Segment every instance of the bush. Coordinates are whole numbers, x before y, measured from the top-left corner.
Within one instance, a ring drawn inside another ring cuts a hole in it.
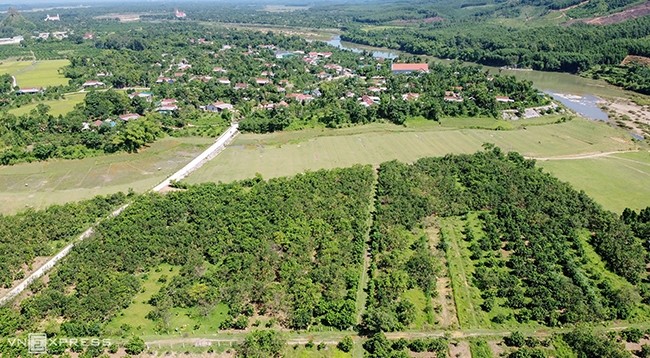
[[[143,340],[139,337],[133,336],[125,345],[124,347],[127,354],[132,355],[137,355],[141,353],[145,350],[146,346]]]
[[[524,346],[526,342],[526,338],[519,332],[513,332],[510,336],[504,337],[504,342],[507,346],[514,347],[522,347]]]
[[[285,346],[285,342],[280,333],[276,331],[268,330],[261,330],[259,331],[254,331],[246,336],[245,340],[239,347],[237,354],[238,357],[249,357],[253,358],[262,357],[280,357],[281,352]]]
[[[639,343],[641,339],[642,339],[644,335],[643,331],[637,328],[627,328],[621,332],[621,338],[628,342]]]
[[[350,336],[346,336],[337,344],[337,348],[342,351],[348,353],[346,352],[350,352],[353,348],[354,344],[353,340]]]

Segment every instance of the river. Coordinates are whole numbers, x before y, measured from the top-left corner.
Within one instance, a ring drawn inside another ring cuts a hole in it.
[[[587,118],[595,120],[608,120],[608,115],[599,107],[604,98],[630,98],[636,94],[609,84],[602,80],[596,80],[565,73],[525,70],[505,69],[487,66],[482,66],[492,72],[513,75],[519,79],[532,81],[535,87],[543,91],[572,110]],[[394,59],[405,52],[397,50],[367,46],[341,41],[340,36],[333,36],[327,43],[338,48],[355,52],[369,51],[374,57],[381,58]],[[451,62],[451,60],[442,59],[430,56],[423,56],[430,60],[441,62]]]

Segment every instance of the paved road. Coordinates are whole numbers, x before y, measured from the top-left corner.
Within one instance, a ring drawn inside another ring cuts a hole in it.
[[[238,133],[238,124],[234,123],[208,148],[196,157],[185,166],[175,173],[153,188],[152,191],[159,192],[169,186],[172,182],[181,180],[223,151],[225,147]],[[0,306],[5,305],[29,287],[30,284],[42,276],[55,266],[58,262],[69,254],[75,244],[89,237],[94,233],[94,229],[98,223],[85,230],[76,240],[66,246],[60,251],[9,291],[0,297]],[[125,209],[129,206],[128,202],[110,214],[107,218],[116,217]]]

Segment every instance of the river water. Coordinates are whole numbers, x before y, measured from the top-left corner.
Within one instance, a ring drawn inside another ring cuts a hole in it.
[[[382,58],[393,59],[398,57],[399,55],[398,51],[394,51],[389,49],[377,48],[370,47],[358,45],[353,43],[346,42],[342,42],[339,35],[333,37],[328,41],[325,42],[330,45],[341,49],[348,50],[356,53],[360,53],[364,51],[372,52],[373,57],[378,58]]]
[[[599,108],[603,98],[612,98],[617,97],[628,98],[633,97],[633,93],[611,85],[601,80],[596,80],[565,73],[549,72],[529,70],[504,69],[495,67],[483,66],[491,72],[512,75],[519,79],[533,82],[535,87],[550,95],[556,100],[562,103],[567,107],[587,118],[594,120],[608,120],[608,114]],[[327,43],[338,48],[359,53],[365,51],[371,52],[374,57],[379,58],[396,59],[403,51],[367,46],[341,41],[340,36],[333,36]],[[442,59],[429,56],[424,56],[430,60],[444,62],[451,62],[451,60]]]

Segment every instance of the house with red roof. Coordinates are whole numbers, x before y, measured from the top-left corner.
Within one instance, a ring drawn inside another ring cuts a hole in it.
[[[367,107],[380,103],[380,98],[378,97],[364,95],[360,98],[359,99],[359,103],[364,106]]]
[[[395,74],[406,73],[406,74],[416,72],[421,72],[425,73],[429,71],[429,67],[427,63],[393,63],[391,67],[391,71]]]
[[[259,105],[259,108],[269,110],[275,109],[276,108],[285,107],[285,108],[289,106],[285,101],[282,101],[278,103],[273,103],[263,104]]]
[[[444,101],[451,102],[463,102],[464,100],[460,94],[452,91],[446,91],[444,97]]]
[[[168,106],[177,104],[179,102],[175,99],[171,98],[167,98],[160,101],[160,106]]]

